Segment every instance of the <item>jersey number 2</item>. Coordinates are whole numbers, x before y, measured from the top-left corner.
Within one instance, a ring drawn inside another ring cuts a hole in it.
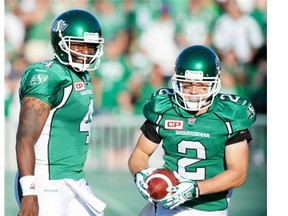
[[[206,153],[204,145],[202,143],[193,141],[188,141],[182,140],[178,145],[178,152],[179,152],[186,155],[185,158],[182,158],[178,160],[178,172],[186,178],[188,179],[199,180],[204,180],[205,178],[205,167],[199,168],[192,172],[193,171],[187,171],[186,167],[187,167],[200,161],[206,159]],[[187,157],[187,151],[190,151],[188,150],[196,151],[196,156],[195,158],[191,158]]]

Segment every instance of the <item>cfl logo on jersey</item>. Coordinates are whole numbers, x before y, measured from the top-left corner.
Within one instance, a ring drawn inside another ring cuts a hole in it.
[[[164,128],[170,130],[183,130],[184,125],[182,120],[165,120],[165,123]]]
[[[76,82],[74,83],[74,87],[76,91],[81,91],[85,90],[85,87],[84,82],[80,81],[81,82]]]
[[[190,118],[188,118],[188,124],[190,125],[194,125],[196,120],[196,118],[194,117]]]

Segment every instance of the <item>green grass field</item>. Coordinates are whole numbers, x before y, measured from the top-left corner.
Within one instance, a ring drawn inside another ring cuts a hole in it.
[[[95,170],[97,171],[87,171],[87,179],[99,198],[106,202],[107,206],[105,212],[105,216],[137,216],[139,212],[144,206],[146,203],[142,196],[138,193],[131,176],[129,172],[122,171],[122,172],[101,171]],[[249,171],[248,179],[244,185],[239,188],[235,189],[231,201],[231,207],[229,213],[230,216],[267,216],[267,189],[267,175],[266,168],[260,167],[259,168],[251,167]],[[16,216],[18,212],[18,208],[14,196],[13,186],[14,178],[14,173],[6,171],[5,176],[5,216]]]

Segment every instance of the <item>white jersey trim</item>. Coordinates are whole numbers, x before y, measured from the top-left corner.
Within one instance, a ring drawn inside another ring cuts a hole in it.
[[[73,89],[73,85],[70,85],[65,88],[64,89],[64,93],[63,98],[59,105],[51,110],[48,117],[40,136],[34,147],[36,160],[35,167],[35,176],[42,179],[49,179],[49,160],[48,156],[49,154],[48,150],[49,146],[48,147],[50,134],[51,129],[51,125],[53,118],[54,113],[60,108],[64,106],[64,105],[67,101]]]

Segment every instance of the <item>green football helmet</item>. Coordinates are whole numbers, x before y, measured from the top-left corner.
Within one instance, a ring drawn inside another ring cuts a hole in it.
[[[100,63],[100,59],[103,54],[103,49],[104,39],[100,36],[102,36],[102,31],[100,25],[98,21],[93,15],[86,11],[76,9],[67,11],[58,16],[53,23],[51,29],[51,44],[53,49],[54,55],[61,63],[65,65],[69,65],[77,72],[81,72],[87,70],[94,70],[98,68]],[[93,44],[94,51],[95,51],[93,55],[89,55],[74,51],[70,48],[70,44],[73,42],[78,44],[83,43]],[[73,60],[71,53],[80,57],[83,58],[83,63],[80,63]]]
[[[172,86],[175,92],[175,98],[178,105],[186,110],[192,111],[196,111],[200,110],[209,106],[213,103],[215,97],[218,93],[221,87],[220,76],[221,70],[220,61],[216,53],[208,47],[200,45],[195,45],[187,48],[182,51],[177,58],[175,64],[174,73],[171,79]],[[185,94],[182,87],[184,83],[195,84],[199,83],[204,84],[208,84],[209,88],[208,93],[202,94]]]

